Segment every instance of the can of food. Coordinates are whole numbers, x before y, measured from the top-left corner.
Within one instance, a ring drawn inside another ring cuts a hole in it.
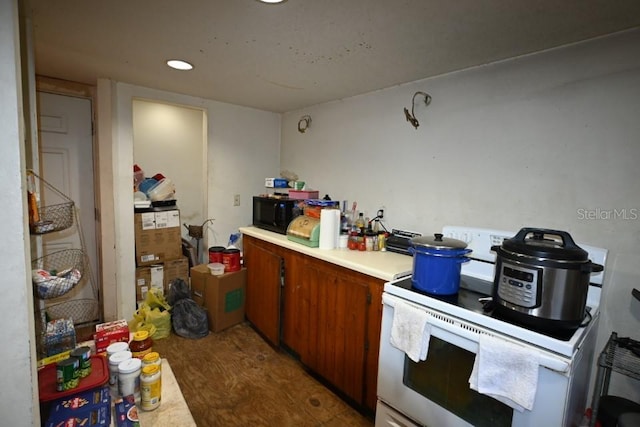
[[[212,246],[214,247],[210,247],[208,251],[209,255],[209,263],[222,263],[222,256],[223,252],[226,248],[222,246]]]
[[[90,375],[92,366],[91,363],[91,348],[87,346],[82,346],[84,347],[79,347],[71,351],[70,355],[77,358],[79,362],[79,377],[84,378]]]
[[[79,382],[79,360],[75,357],[70,357],[57,363],[56,370],[56,391],[64,391],[72,389],[78,386]]]
[[[241,261],[240,250],[236,248],[230,248],[224,250],[222,254],[222,264],[224,264],[225,269],[225,273],[239,271],[241,268]]]

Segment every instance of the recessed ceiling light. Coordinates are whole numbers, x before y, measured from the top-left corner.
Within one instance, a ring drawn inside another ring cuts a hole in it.
[[[185,61],[179,60],[167,60],[167,65],[172,68],[179,70],[190,70],[194,68],[193,65]]]
[[[286,0],[259,0],[260,2],[273,4],[278,3],[284,2]]]

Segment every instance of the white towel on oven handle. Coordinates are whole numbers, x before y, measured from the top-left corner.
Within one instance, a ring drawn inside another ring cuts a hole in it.
[[[471,388],[481,393],[492,397],[521,412],[525,410],[532,410],[534,403],[538,380],[539,360],[537,352],[499,338],[484,334],[480,334],[479,345],[469,382]]]
[[[394,299],[394,313],[391,330],[390,342],[393,346],[406,353],[409,358],[415,362],[426,360],[430,337],[430,326],[428,322],[429,315],[425,311],[410,305],[398,299]]]

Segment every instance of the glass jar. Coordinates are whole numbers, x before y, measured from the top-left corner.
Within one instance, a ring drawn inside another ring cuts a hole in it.
[[[133,334],[133,338],[129,345],[130,350],[132,353],[133,358],[142,359],[149,353],[152,352],[152,347],[153,343],[151,338],[149,336],[149,332],[145,330],[141,330],[143,331],[138,331]]]
[[[140,386],[141,360],[136,358],[132,358],[121,362],[118,366],[118,389],[121,396],[126,396],[133,395],[137,403],[140,401]]]
[[[140,379],[141,407],[142,410],[149,411],[153,410],[160,406],[161,400],[161,371],[159,365],[149,365],[142,368]]]
[[[153,366],[151,365],[158,366],[160,370],[161,369],[162,363],[162,361],[158,352],[151,352],[149,353],[143,357],[142,362],[142,367],[144,370],[144,367],[149,366]]]

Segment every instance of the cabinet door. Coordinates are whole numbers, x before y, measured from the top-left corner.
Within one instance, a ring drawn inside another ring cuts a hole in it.
[[[305,289],[304,282],[307,276],[305,269],[306,264],[305,260],[306,256],[297,252],[291,251],[284,251],[285,272],[284,285],[282,292],[282,341],[295,355],[300,355],[302,350],[307,344],[308,322],[308,301],[305,300]]]
[[[282,258],[278,255],[262,247],[246,235],[243,244],[245,265],[247,269],[247,282],[245,312],[247,318],[254,326],[272,345],[279,346],[280,317],[280,296],[281,280]]]
[[[368,288],[367,284],[357,280],[348,275],[340,274],[340,269],[332,268],[326,264],[311,260],[307,265],[305,271],[307,276],[304,281],[304,305],[308,310],[307,339],[300,355],[303,362],[357,402],[362,402],[365,382],[367,328]]]

